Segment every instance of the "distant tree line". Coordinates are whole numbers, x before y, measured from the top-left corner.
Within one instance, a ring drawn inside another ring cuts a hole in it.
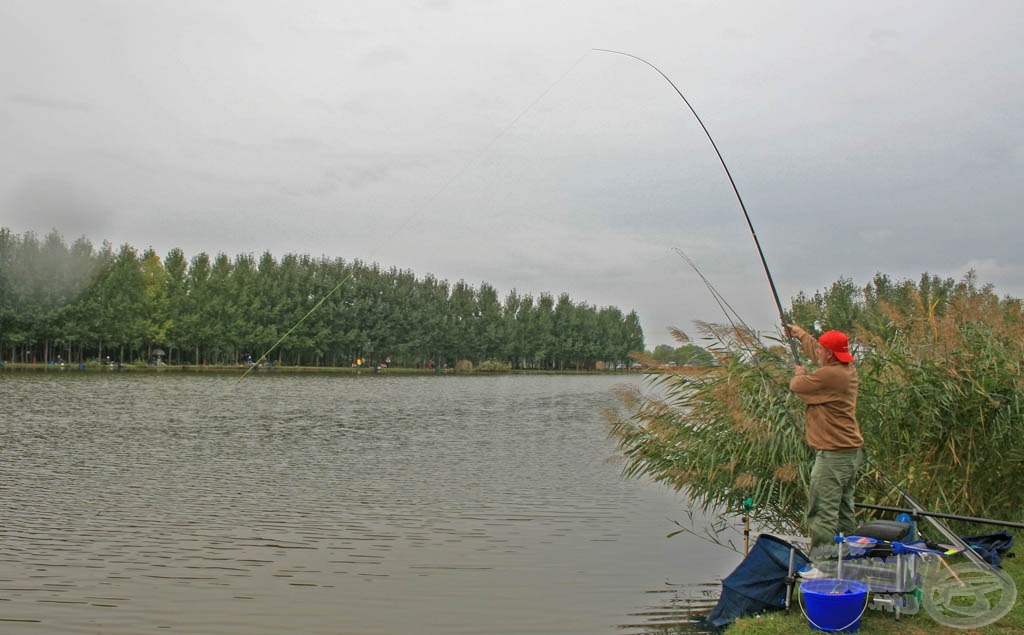
[[[24,362],[106,360],[125,361],[152,360],[158,351],[168,364],[239,364],[263,354],[288,333],[269,358],[274,364],[348,366],[358,358],[374,364],[390,359],[393,365],[412,366],[493,360],[518,368],[551,369],[589,369],[600,363],[628,362],[630,352],[643,349],[643,333],[636,313],[574,302],[567,294],[531,296],[512,291],[502,300],[487,282],[475,288],[461,280],[453,284],[428,275],[418,279],[410,270],[384,269],[375,264],[289,254],[278,260],[268,252],[257,258],[250,254],[187,257],[180,249],[172,249],[162,260],[151,248],[141,253],[127,244],[115,250],[108,242],[98,249],[82,237],[69,246],[56,230],[41,239],[32,232],[20,236],[0,227],[0,358]]]
[[[666,364],[684,366],[710,366],[715,364],[714,356],[706,349],[694,344],[689,343],[676,347],[664,344],[656,346],[650,354],[651,360],[657,364]]]

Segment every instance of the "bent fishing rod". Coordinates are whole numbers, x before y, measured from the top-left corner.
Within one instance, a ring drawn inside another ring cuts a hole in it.
[[[795,340],[789,336],[787,321],[776,287],[756,232],[734,179],[717,145],[703,121],[684,94],[669,77],[651,62],[632,54],[612,49],[595,48],[596,51],[625,56],[641,62],[653,69],[667,81],[679,96],[699,123],[715,152],[727,176],[742,211],[755,245],[768,281],[775,304],[778,311],[783,331],[787,338],[795,364],[800,365],[798,349]]]
[[[632,54],[612,49],[596,48],[592,50],[628,57],[643,63],[657,72],[676,92],[699,123],[715,152],[728,178],[740,206],[756,247],[778,311],[784,333],[787,337],[794,361],[798,366],[800,363],[798,350],[795,340],[790,336],[784,311],[758,237],[734,179],[717,145],[706,126],[688,99],[670,78],[656,66],[647,60]],[[923,509],[906,490],[901,487],[865,456],[865,462],[873,467],[883,480],[904,498],[909,505],[916,509]],[[967,547],[963,540],[933,516],[925,516],[926,520],[944,537],[955,545]],[[967,548],[968,557],[977,562],[981,558],[971,549]]]

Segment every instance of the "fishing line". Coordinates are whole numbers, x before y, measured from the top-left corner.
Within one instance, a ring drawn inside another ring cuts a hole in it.
[[[752,332],[752,330],[735,310],[704,275],[693,260],[680,248],[674,247],[673,249],[694,271],[698,275],[709,291],[733,328],[737,328],[736,320],[745,329]]]
[[[767,263],[766,258],[751,220],[734,179],[717,145],[706,126],[689,101],[682,92],[669,77],[651,62],[632,54],[611,49],[595,48],[594,51],[609,53],[624,56],[640,61],[653,69],[669,83],[686,105],[700,125],[711,144],[726,174],[741,208],[748,227],[753,239],[769,284],[773,298],[779,314],[783,332],[788,335],[787,320],[772,276]],[[795,340],[787,337],[794,361],[798,365],[800,364],[799,355]]]
[[[753,334],[754,332],[745,322],[742,318],[704,275],[693,260],[680,248],[674,246],[673,250],[690,266],[703,282],[722,311],[734,332],[739,332],[741,327],[745,332]],[[746,352],[753,357],[754,351],[748,347],[746,341],[742,341],[741,344]]]
[[[398,235],[457,180],[468,170],[469,166],[479,163],[480,158],[486,155],[526,114],[535,109],[538,104],[576,68],[589,53],[580,56],[571,66],[515,116],[510,122],[479,151],[472,157],[464,162],[458,170],[438,187],[435,191],[400,222],[382,239],[381,244],[386,244]],[[312,315],[347,282],[352,278],[352,271],[345,273],[335,286],[258,358],[237,380],[240,381],[256,368],[302,324]],[[371,249],[371,254],[375,251]]]

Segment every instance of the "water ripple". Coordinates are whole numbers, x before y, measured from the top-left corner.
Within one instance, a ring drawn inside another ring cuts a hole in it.
[[[238,384],[235,379],[166,374],[150,376],[62,374],[58,376],[0,373],[0,401],[7,404],[0,427],[0,620],[11,633],[239,633],[546,632],[553,633],[640,632],[676,614],[646,607],[645,590],[669,578],[685,581],[708,571],[687,572],[691,558],[663,540],[680,505],[674,494],[648,484],[622,480],[607,459],[611,451],[598,411],[611,403],[609,377],[392,378],[258,377]],[[624,614],[638,623],[622,625]]]

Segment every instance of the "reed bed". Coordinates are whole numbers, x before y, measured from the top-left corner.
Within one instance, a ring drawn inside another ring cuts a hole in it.
[[[961,282],[942,285],[906,283],[881,289],[877,280],[859,293],[849,293],[849,283],[841,280],[843,306],[821,294],[811,299],[799,298],[792,310],[804,324],[819,322],[822,330],[840,327],[854,335],[861,384],[857,411],[870,459],[858,486],[858,501],[883,505],[904,505],[899,492],[888,483],[885,476],[930,510],[1015,521],[1024,521],[1024,516],[1024,412],[1022,393],[1024,346],[1024,320],[1019,299],[997,297],[990,287],[978,287],[970,274]],[[803,435],[804,405],[787,389],[794,365],[781,341],[765,345],[744,328],[701,323],[696,326],[719,364],[699,374],[661,374],[641,389],[621,389],[619,410],[610,417],[610,435],[618,442],[627,476],[648,478],[687,492],[693,510],[749,516],[768,531],[802,533],[808,476],[813,457]],[[845,323],[826,323],[828,316],[842,315]],[[964,533],[980,527],[953,527]],[[751,510],[743,506],[750,498],[755,502]]]

